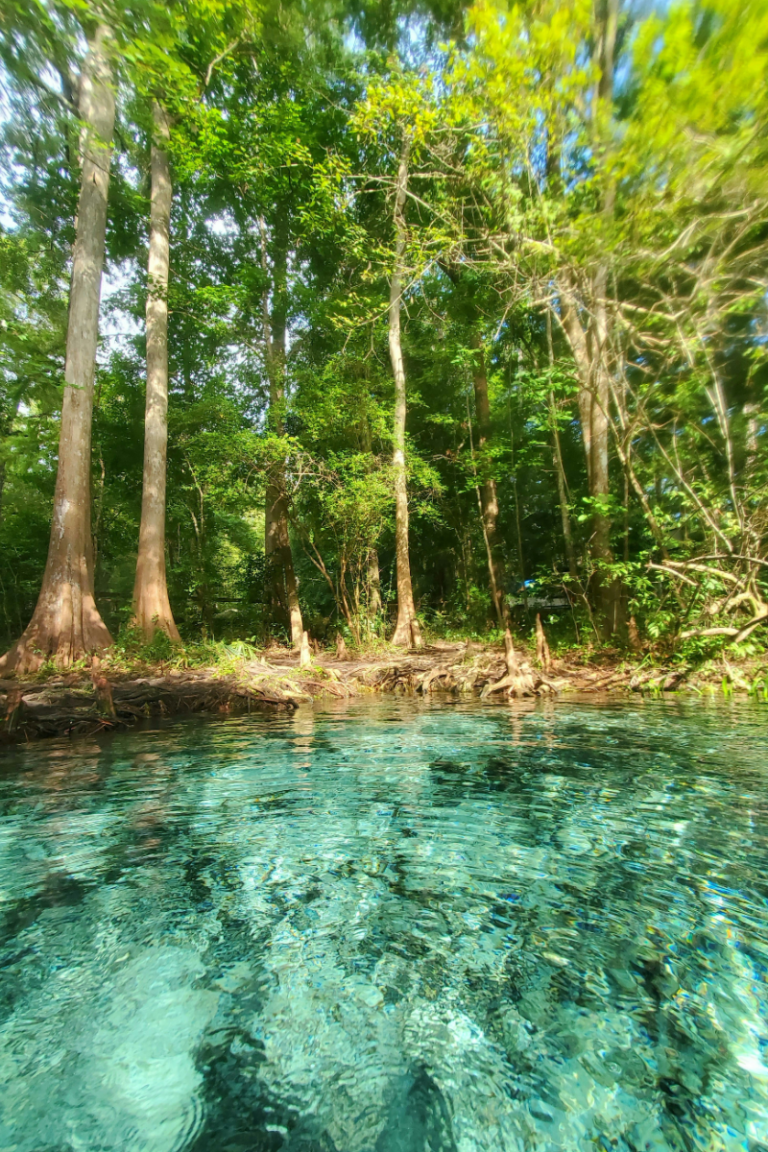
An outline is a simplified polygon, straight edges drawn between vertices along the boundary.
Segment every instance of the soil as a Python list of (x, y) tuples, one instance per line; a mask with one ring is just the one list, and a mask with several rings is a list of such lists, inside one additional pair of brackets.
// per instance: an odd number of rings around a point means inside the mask
[(0, 743), (17, 743), (55, 736), (75, 736), (130, 727), (142, 719), (198, 712), (228, 714), (258, 710), (288, 710), (321, 697), (350, 697), (372, 692), (435, 693), (501, 698), (573, 694), (752, 691), (768, 682), (759, 680), (765, 665), (736, 668), (725, 660), (703, 672), (682, 665), (645, 667), (618, 653), (603, 652), (590, 658), (581, 654), (551, 659), (545, 667), (528, 653), (518, 651), (512, 669), (502, 648), (473, 643), (443, 642), (414, 651), (339, 658), (327, 653), (315, 654), (309, 667), (299, 668), (299, 656), (285, 649), (268, 649), (256, 660), (238, 661), (229, 675), (214, 667), (182, 671), (159, 666), (126, 673), (101, 663), (91, 670), (33, 680), (0, 680)]

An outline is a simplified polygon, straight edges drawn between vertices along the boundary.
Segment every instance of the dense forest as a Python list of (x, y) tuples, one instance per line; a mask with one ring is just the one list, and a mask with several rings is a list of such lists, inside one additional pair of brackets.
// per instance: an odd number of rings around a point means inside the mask
[(0, 635), (5, 673), (76, 662), (113, 644), (148, 644), (160, 653), (181, 639), (299, 644), (305, 630), (318, 643), (421, 645), (429, 636), (531, 634), (538, 613), (556, 642), (702, 652), (760, 647), (768, 634), (768, 406), (768, 7), (763, 0), (522, 0), (168, 0), (0, 0), (2, 179), (0, 213)]

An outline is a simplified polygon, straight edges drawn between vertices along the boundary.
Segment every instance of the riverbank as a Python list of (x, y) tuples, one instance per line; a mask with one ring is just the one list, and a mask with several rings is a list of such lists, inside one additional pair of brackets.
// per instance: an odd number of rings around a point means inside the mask
[(323, 652), (312, 655), (310, 665), (301, 668), (298, 654), (275, 647), (253, 658), (233, 657), (217, 665), (188, 668), (156, 664), (138, 664), (133, 668), (101, 662), (95, 668), (76, 670), (66, 675), (53, 673), (26, 680), (0, 680), (0, 743), (19, 743), (61, 735), (75, 736), (130, 727), (143, 719), (196, 713), (229, 714), (261, 710), (294, 710), (299, 704), (326, 697), (342, 698), (377, 692), (424, 694), (440, 693), (507, 698), (577, 694), (750, 693), (768, 699), (768, 660), (734, 663), (722, 657), (699, 666), (632, 661), (616, 651), (574, 652), (546, 657), (518, 649), (511, 660), (501, 647), (470, 643), (437, 643), (414, 652), (371, 652), (342, 658)]

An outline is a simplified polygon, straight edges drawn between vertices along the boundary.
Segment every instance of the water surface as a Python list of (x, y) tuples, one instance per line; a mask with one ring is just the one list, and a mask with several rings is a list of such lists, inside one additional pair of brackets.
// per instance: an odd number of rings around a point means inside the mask
[(768, 1147), (768, 709), (759, 705), (674, 704), (507, 706), (426, 704), (388, 699), (276, 718), (195, 722), (92, 741), (50, 743), (4, 753), (0, 775), (0, 1147), (8, 1152), (408, 1152), (766, 1151)]

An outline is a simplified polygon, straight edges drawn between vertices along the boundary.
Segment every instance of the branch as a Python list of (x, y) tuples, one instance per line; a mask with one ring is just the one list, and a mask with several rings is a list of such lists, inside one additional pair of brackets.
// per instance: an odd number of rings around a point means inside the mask
[(220, 63), (235, 49), (242, 39), (242, 33), (218, 55), (211, 61), (208, 67), (203, 87), (203, 94), (210, 82), (214, 68)]
[(731, 637), (731, 644), (737, 644), (747, 638), (761, 624), (768, 621), (768, 606), (740, 628), (732, 627), (717, 627), (705, 629), (694, 629), (681, 634), (681, 640), (699, 637), (722, 636)]

